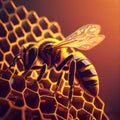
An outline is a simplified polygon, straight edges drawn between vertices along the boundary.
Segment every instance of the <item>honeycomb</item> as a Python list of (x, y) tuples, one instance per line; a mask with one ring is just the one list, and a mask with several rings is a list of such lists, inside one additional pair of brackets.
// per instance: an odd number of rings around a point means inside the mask
[[(60, 83), (59, 91), (54, 95), (53, 94), (55, 89), (56, 81), (60, 75), (60, 73), (57, 73), (54, 68), (47, 71), (39, 83), (33, 79), (37, 76), (37, 71), (32, 71), (31, 76), (26, 79), (19, 75), (18, 75), (23, 69), (23, 65), (21, 61), (17, 61), (17, 63), (12, 71), (3, 71), (9, 66), (13, 59), (18, 53), (22, 46), (24, 44), (28, 42), (35, 42), (41, 40), (45, 38), (55, 38), (60, 40), (65, 39), (61, 32), (60, 25), (56, 22), (51, 22), (45, 17), (39, 17), (35, 11), (29, 11), (23, 6), (16, 6), (13, 1), (7, 0), (1, 0), (0, 3), (0, 71), (1, 69), (0, 76), (0, 120), (15, 120), (13, 119), (20, 120), (110, 120), (107, 116), (104, 111), (105, 104), (104, 103), (99, 96), (93, 97), (86, 93), (77, 85), (75, 85), (74, 89), (72, 102), (70, 108), (67, 107), (68, 103), (69, 86), (67, 82), (68, 73), (63, 72), (62, 79)], [(69, 52), (74, 52), (74, 49), (69, 49)]]

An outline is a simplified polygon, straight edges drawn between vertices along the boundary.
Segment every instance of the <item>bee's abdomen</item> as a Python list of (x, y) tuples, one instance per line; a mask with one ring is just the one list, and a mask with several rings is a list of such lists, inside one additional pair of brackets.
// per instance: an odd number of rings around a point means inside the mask
[(93, 63), (92, 65), (91, 63), (88, 59), (84, 59), (82, 60), (78, 59), (77, 62), (77, 71), (76, 76), (79, 83), (82, 84), (82, 85), (84, 88), (85, 89), (88, 91), (90, 91), (88, 92), (94, 96), (97, 96), (99, 91), (99, 81), (97, 73), (94, 66), (93, 67)]

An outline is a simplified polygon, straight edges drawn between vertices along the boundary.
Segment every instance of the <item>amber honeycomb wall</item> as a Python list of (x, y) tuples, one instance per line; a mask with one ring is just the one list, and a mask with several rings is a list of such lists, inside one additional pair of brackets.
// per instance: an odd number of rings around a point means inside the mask
[[(59, 93), (58, 91), (54, 97), (53, 94), (55, 88), (57, 77), (59, 77), (59, 73), (56, 73), (55, 69), (48, 70), (40, 82), (34, 81), (32, 77), (31, 77), (26, 80), (21, 76), (18, 76), (19, 72), (23, 70), (23, 66), (20, 60), (16, 65), (14, 73), (9, 72), (11, 71), (1, 73), (0, 80), (0, 120), (14, 120), (12, 119), (19, 120), (107, 120), (109, 119), (105, 113), (104, 110), (105, 103), (98, 97), (94, 98), (87, 94), (81, 90), (80, 86), (75, 85), (72, 103), (71, 107), (69, 109), (67, 108), (69, 87), (67, 84), (67, 79), (68, 73), (64, 72), (62, 76), (62, 80), (60, 84)], [(0, 3), (0, 70), (5, 70), (9, 65), (12, 61), (15, 55), (17, 55), (23, 44), (30, 42), (37, 41), (41, 40), (45, 38), (56, 38), (61, 40), (65, 37), (62, 35), (60, 27), (57, 22), (51, 22), (45, 17), (39, 17), (35, 11), (29, 11), (23, 6), (16, 6), (12, 1), (6, 0), (1, 0)], [(75, 50), (70, 50), (73, 52)]]

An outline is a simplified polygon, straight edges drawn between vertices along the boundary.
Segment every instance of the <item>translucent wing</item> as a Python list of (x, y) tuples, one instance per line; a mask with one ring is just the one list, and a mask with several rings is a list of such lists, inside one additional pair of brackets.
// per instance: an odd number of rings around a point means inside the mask
[(81, 50), (88, 50), (94, 47), (104, 40), (105, 36), (100, 34), (99, 34), (101, 29), (100, 25), (94, 24), (87, 24), (89, 25), (85, 25), (81, 27), (67, 37), (66, 38), (66, 39), (58, 44), (57, 47), (72, 47), (77, 48)]

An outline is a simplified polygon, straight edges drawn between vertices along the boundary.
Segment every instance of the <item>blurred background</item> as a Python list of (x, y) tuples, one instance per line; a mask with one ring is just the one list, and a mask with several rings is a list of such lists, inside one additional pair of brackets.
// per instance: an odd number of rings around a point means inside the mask
[(35, 10), (38, 14), (41, 18), (41, 16), (45, 16), (51, 21), (57, 21), (61, 27), (62, 32), (64, 36), (67, 36), (81, 26), (87, 24), (93, 23), (100, 24), (102, 28), (101, 34), (102, 32), (106, 37), (104, 41), (99, 45), (91, 50), (87, 51), (82, 51), (92, 62), (95, 66), (99, 75), (100, 81), (100, 96), (105, 103), (105, 110), (107, 114), (111, 120), (119, 120), (120, 116), (120, 63), (120, 0), (67, 0), (19, 0), (14, 0), (15, 4), (18, 5), (25, 5), (28, 10)]

